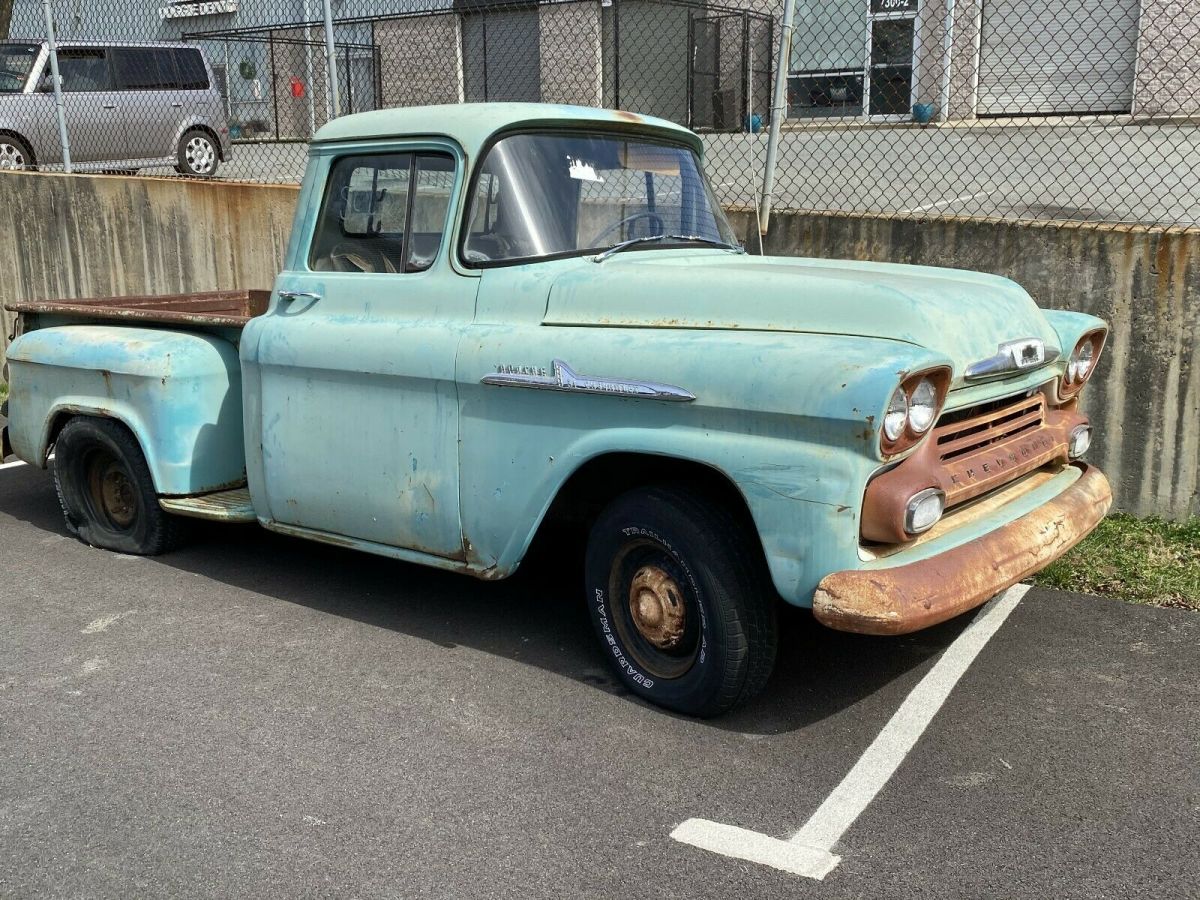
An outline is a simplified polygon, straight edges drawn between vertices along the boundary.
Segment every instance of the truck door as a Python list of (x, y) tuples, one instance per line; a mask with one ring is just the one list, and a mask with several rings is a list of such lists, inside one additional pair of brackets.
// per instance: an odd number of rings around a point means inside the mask
[[(456, 274), (448, 263), (448, 215), (461, 169), (459, 153), (447, 145), (429, 143), (338, 156), (329, 161), (321, 197), (315, 188), (308, 202), (320, 208), (296, 219), (312, 240), (294, 237), (288, 270), (280, 275), (271, 310), (248, 330), (251, 340), (243, 345), (250, 391), (258, 390), (258, 407), (247, 397), (247, 435), (260, 426), (262, 484), (257, 484), (251, 444), (250, 484), (260, 516), (264, 502), (274, 522), (450, 558), (463, 558), (458, 485), (458, 400), (454, 376), (457, 347), (473, 316), (477, 280)], [(322, 184), (320, 171), (309, 175), (314, 185)]]

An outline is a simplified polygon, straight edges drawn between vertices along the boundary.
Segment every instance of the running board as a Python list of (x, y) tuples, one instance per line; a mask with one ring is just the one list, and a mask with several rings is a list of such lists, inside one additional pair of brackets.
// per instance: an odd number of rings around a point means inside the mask
[(204, 495), (185, 497), (160, 497), (159, 502), (161, 508), (170, 513), (182, 516), (231, 523), (250, 523), (258, 520), (252, 505), (248, 487), (237, 488)]

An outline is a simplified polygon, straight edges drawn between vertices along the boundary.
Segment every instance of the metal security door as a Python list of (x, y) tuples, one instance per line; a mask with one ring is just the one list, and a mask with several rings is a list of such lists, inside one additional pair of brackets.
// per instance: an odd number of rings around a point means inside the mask
[(1131, 110), (1135, 71), (1139, 5), (1137, 0), (1114, 0), (1102, 4), (1089, 0), (985, 0), (982, 15), (977, 114), (984, 115), (1123, 113)]

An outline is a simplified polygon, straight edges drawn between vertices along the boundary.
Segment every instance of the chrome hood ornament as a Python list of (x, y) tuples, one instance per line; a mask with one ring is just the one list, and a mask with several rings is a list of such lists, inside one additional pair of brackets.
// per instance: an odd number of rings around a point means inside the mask
[(481, 383), (490, 385), (591, 394), (600, 394), (680, 402), (696, 400), (695, 395), (679, 387), (661, 383), (604, 377), (579, 375), (560, 359), (554, 359), (549, 373), (542, 367), (499, 365), (496, 371), (483, 377)]
[(1042, 340), (1037, 338), (1024, 338), (999, 344), (996, 355), (971, 363), (965, 370), (964, 377), (968, 381), (994, 378), (1017, 372), (1038, 368), (1058, 358), (1059, 352), (1056, 348), (1047, 348)]

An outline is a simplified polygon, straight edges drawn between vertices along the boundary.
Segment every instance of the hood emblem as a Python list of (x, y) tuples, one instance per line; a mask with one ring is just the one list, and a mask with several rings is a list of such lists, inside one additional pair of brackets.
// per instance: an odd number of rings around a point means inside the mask
[(1047, 348), (1042, 340), (1037, 338), (1024, 338), (1017, 340), (1001, 343), (995, 355), (972, 363), (966, 369), (964, 375), (966, 380), (981, 380), (998, 377), (1014, 372), (1037, 368), (1056, 359), (1059, 353), (1055, 347)]
[(507, 365), (498, 365), (496, 371), (483, 377), (481, 383), (490, 385), (591, 394), (600, 394), (680, 402), (696, 400), (694, 395), (679, 387), (661, 383), (605, 377), (580, 375), (574, 371), (562, 360), (554, 359), (550, 374), (543, 367)]

